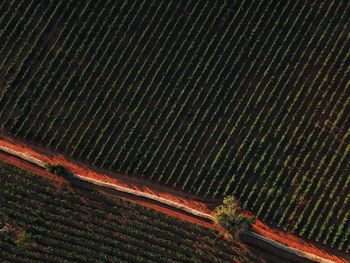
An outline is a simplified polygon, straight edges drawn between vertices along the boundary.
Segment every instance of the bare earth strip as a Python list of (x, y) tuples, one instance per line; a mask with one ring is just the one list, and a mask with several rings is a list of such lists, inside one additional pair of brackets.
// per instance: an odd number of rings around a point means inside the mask
[[(21, 142), (13, 142), (13, 138), (7, 138), (0, 136), (0, 150), (9, 154), (20, 158), (44, 169), (45, 163), (60, 163), (64, 165), (73, 172), (76, 179), (80, 180), (128, 194), (136, 196), (140, 198), (147, 199), (172, 207), (178, 210), (184, 211), (187, 215), (180, 217), (185, 220), (218, 230), (221, 230), (212, 223), (207, 223), (213, 219), (212, 210), (204, 202), (189, 200), (182, 196), (174, 196), (173, 193), (169, 194), (155, 191), (158, 189), (141, 188), (121, 180), (116, 180), (105, 174), (90, 170), (86, 171), (87, 167), (82, 167), (75, 162), (68, 161), (66, 158), (58, 154), (45, 154)], [(327, 263), (332, 262), (348, 262), (349, 258), (335, 255), (306, 242), (290, 234), (287, 234), (292, 237), (293, 242), (283, 239), (283, 235), (279, 235), (276, 230), (272, 230), (260, 220), (253, 226), (253, 232), (247, 233), (251, 237), (257, 239), (284, 251), (315, 262)], [(154, 208), (164, 213), (169, 213), (163, 209)], [(201, 222), (197, 218), (201, 218), (205, 221)], [(195, 218), (189, 220), (192, 214)], [(137, 202), (143, 204), (146, 202)], [(151, 204), (146, 206), (152, 207)], [(299, 244), (294, 241), (298, 240)], [(176, 213), (175, 216), (179, 217)]]
[[(154, 200), (161, 203), (180, 209), (186, 212), (202, 218), (213, 220), (213, 216), (209, 214), (201, 212), (191, 208), (179, 203), (156, 196), (143, 192), (120, 186), (100, 180), (95, 179), (84, 176), (77, 174), (73, 174), (73, 177), (85, 181), (101, 186), (111, 188), (118, 191), (143, 197)], [(18, 152), (6, 147), (0, 145), (0, 150), (1, 150), (10, 154), (21, 158), (25, 160), (41, 167), (45, 169), (45, 162), (23, 153)]]
[(248, 232), (248, 235), (252, 237), (260, 240), (269, 244), (273, 246), (300, 257), (308, 259), (315, 262), (324, 263), (330, 263), (335, 262), (335, 261), (323, 258), (319, 256), (306, 252), (296, 249), (286, 246), (276, 241), (272, 240), (257, 233), (253, 232), (249, 231), (251, 232)]

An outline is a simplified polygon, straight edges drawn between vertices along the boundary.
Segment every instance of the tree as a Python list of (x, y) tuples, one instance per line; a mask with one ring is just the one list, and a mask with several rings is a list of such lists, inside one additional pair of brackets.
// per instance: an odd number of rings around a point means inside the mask
[(251, 227), (252, 221), (243, 216), (242, 211), (236, 200), (233, 196), (228, 196), (223, 199), (223, 204), (217, 207), (215, 210), (214, 220), (216, 224), (226, 229), (231, 236), (238, 237), (242, 233), (246, 231)]

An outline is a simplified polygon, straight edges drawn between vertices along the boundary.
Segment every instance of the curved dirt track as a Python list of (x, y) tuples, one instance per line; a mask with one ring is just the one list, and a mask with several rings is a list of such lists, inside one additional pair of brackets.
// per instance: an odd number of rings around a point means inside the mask
[[(35, 146), (30, 146), (16, 139), (2, 135), (0, 138), (0, 149), (8, 153), (19, 157), (28, 161), (29, 163), (12, 156), (2, 153), (0, 154), (0, 158), (19, 167), (26, 169), (45, 176), (52, 176), (42, 169), (31, 164), (32, 163), (41, 167), (46, 163), (60, 163), (64, 165), (76, 174), (76, 179), (84, 181), (98, 186), (110, 188), (122, 193), (119, 197), (129, 200), (154, 209), (166, 214), (177, 217), (181, 219), (220, 231), (223, 231), (212, 223), (212, 209), (215, 204), (209, 204), (203, 199), (169, 189), (140, 179), (113, 173), (106, 172), (68, 159), (62, 155), (53, 153), (45, 149)], [(281, 246), (280, 249), (286, 246), (296, 253), (293, 254), (309, 258), (313, 258), (313, 262), (349, 262), (345, 256), (330, 249), (307, 242), (288, 233), (272, 229), (266, 224), (258, 220), (253, 227), (253, 231), (264, 238), (255, 235), (255, 238), (266, 239), (276, 243), (273, 245), (278, 248), (278, 242)]]

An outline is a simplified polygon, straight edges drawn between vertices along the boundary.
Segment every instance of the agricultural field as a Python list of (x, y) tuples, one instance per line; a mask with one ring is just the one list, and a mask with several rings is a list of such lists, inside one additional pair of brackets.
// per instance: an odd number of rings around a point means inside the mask
[(0, 222), (3, 230), (0, 234), (0, 254), (1, 262), (55, 262), (203, 262), (255, 262), (256, 257), (238, 244), (223, 238), (218, 232), (183, 221), (118, 198), (76, 186), (39, 176), (1, 162), (0, 172), (1, 196)]
[(162, 183), (174, 188), (210, 198), (220, 198), (233, 193), (244, 208), (254, 212), (260, 219), (304, 237), (346, 252), (350, 251), (350, 46), (350, 0), (297, 1), (257, 0), (219, 1), (179, 0), (160, 1), (152, 0), (99, 0), (95, 1), (3, 0), (0, 5), (0, 126), (2, 131), (97, 166)]

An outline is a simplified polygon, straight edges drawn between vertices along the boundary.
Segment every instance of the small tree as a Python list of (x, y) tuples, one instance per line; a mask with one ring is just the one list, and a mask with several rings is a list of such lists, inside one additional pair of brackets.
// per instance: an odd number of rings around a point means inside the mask
[(51, 164), (45, 164), (45, 167), (48, 172), (53, 173), (60, 176), (71, 176), (72, 174), (66, 167), (60, 164), (53, 165)]
[(223, 199), (223, 204), (217, 207), (215, 210), (214, 220), (216, 224), (226, 229), (231, 236), (238, 237), (242, 233), (246, 231), (251, 227), (252, 221), (243, 216), (242, 211), (238, 204), (236, 200), (233, 196), (228, 196)]

